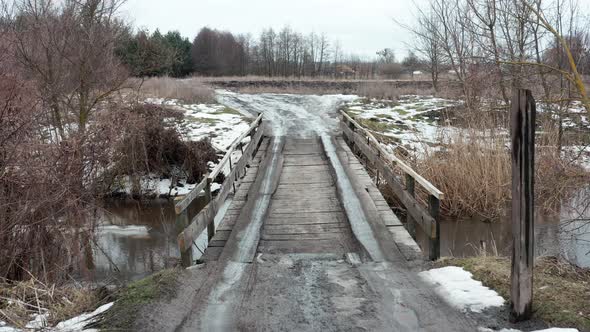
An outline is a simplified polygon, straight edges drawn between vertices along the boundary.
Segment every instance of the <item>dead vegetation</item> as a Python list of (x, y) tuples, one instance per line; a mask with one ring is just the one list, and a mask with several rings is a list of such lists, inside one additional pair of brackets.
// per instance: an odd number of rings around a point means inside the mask
[(152, 77), (141, 80), (142, 79), (133, 79), (132, 81), (139, 86), (140, 95), (156, 98), (173, 99), (179, 100), (189, 104), (204, 103), (215, 103), (214, 92), (212, 88), (201, 80), (197, 79), (176, 79), (168, 77)]
[(178, 129), (178, 124), (183, 118), (182, 112), (150, 104), (133, 104), (106, 114), (100, 119), (100, 123), (106, 126), (113, 123), (120, 124), (116, 131), (115, 138), (112, 143), (111, 165), (103, 176), (103, 184), (107, 185), (106, 192), (112, 192), (115, 188), (111, 186), (118, 184), (123, 177), (130, 176), (132, 180), (132, 192), (134, 196), (141, 196), (142, 190), (140, 181), (142, 177), (153, 175), (170, 178), (174, 181), (180, 179), (186, 179), (188, 183), (197, 183), (208, 170), (208, 163), (217, 160), (216, 151), (208, 140), (190, 142), (183, 140)]
[[(416, 160), (417, 171), (445, 193), (445, 198), (441, 203), (441, 212), (448, 217), (475, 218), (494, 221), (505, 215), (510, 202), (511, 192), (511, 160), (509, 152), (510, 141), (507, 129), (490, 127), (485, 115), (478, 120), (471, 119), (466, 128), (441, 131), (438, 147), (425, 149), (426, 155)], [(556, 146), (554, 138), (555, 127), (548, 125), (540, 139), (543, 143), (537, 144), (536, 155), (536, 205), (546, 210), (557, 209), (563, 199), (567, 198), (570, 190), (582, 180), (588, 180), (588, 174), (581, 168), (556, 152), (556, 148), (548, 149), (543, 146)]]
[(45, 283), (31, 276), (30, 280), (17, 282), (3, 280), (0, 284), (0, 319), (18, 328), (23, 328), (37, 315), (46, 315), (46, 322), (48, 326), (53, 326), (57, 323), (79, 315), (83, 313), (93, 311), (100, 305), (110, 301), (109, 293), (105, 288), (95, 289), (73, 285), (63, 286)]
[[(590, 285), (590, 270), (577, 267), (568, 263), (560, 261), (552, 257), (543, 257), (536, 260), (534, 269), (533, 316), (546, 322), (551, 326), (560, 327), (576, 328), (582, 331), (590, 331)], [(486, 286), (496, 291), (505, 299), (510, 299), (510, 258), (495, 256), (481, 256), (468, 258), (444, 258), (435, 263), (438, 266), (459, 266), (472, 273), (475, 279), (481, 281)]]

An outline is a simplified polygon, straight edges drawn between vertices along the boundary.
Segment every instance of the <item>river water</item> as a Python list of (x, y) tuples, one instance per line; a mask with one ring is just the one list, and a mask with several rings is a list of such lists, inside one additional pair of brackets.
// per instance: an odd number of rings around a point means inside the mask
[[(560, 211), (551, 213), (537, 210), (535, 214), (535, 253), (537, 257), (546, 256), (555, 256), (563, 258), (580, 267), (590, 267), (590, 186), (577, 190), (575, 195), (561, 205)], [(496, 253), (506, 256), (510, 256), (512, 247), (511, 226), (510, 218), (508, 217), (493, 223), (469, 220), (445, 221), (441, 222), (441, 256), (450, 256), (461, 257), (477, 255), (485, 252), (490, 255)], [(421, 247), (425, 249), (428, 247), (424, 234), (418, 234), (418, 241)]]

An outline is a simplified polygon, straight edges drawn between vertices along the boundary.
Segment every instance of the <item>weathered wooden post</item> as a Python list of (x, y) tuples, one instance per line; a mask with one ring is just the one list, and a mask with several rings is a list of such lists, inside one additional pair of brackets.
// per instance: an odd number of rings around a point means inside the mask
[[(189, 225), (190, 221), (188, 213), (188, 208), (186, 208), (179, 213), (177, 211), (176, 220), (176, 226), (177, 232), (181, 232)], [(181, 265), (184, 267), (189, 267), (192, 263), (192, 248), (187, 249), (189, 250), (182, 251), (182, 249), (180, 253), (181, 257)], [(175, 197), (175, 203), (180, 201), (185, 197)]]
[(513, 244), (511, 274), (511, 288), (510, 321), (515, 322), (529, 319), (532, 314), (533, 286), (534, 244), (534, 161), (536, 108), (534, 99), (530, 90), (518, 89), (513, 94), (511, 108), (512, 172), (512, 209), (511, 213)]
[[(412, 218), (410, 213), (406, 213), (406, 222), (408, 233), (413, 237), (411, 238), (416, 239), (416, 231), (415, 227), (416, 227), (414, 219)], [(405, 174), (406, 182), (406, 189), (411, 196), (415, 198), (415, 182), (414, 178), (410, 175), (409, 174)]]
[(440, 200), (433, 195), (429, 195), (429, 210), (430, 214), (435, 221), (435, 236), (433, 239), (432, 234), (429, 234), (429, 257), (432, 261), (436, 260), (440, 258), (440, 225), (439, 221), (440, 209)]
[[(212, 204), (212, 198), (211, 187), (212, 179), (209, 177), (207, 177), (207, 183), (204, 190), (205, 194), (206, 204)], [(211, 222), (207, 224), (208, 242), (212, 239), (215, 234), (215, 224), (214, 220), (211, 220)]]

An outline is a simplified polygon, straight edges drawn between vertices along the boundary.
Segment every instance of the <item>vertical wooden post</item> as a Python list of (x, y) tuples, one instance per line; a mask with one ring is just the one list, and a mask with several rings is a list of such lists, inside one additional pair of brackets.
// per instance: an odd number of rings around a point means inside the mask
[(435, 235), (434, 239), (430, 233), (429, 235), (429, 257), (431, 261), (437, 260), (440, 256), (440, 225), (439, 221), (440, 207), (440, 203), (439, 199), (432, 195), (429, 195), (429, 211), (431, 216), (435, 219), (436, 226)]
[(536, 108), (534, 99), (530, 90), (519, 89), (513, 93), (511, 108), (512, 168), (512, 209), (511, 213), (513, 244), (511, 274), (511, 288), (510, 321), (515, 322), (529, 319), (532, 314), (533, 285), (534, 245), (534, 161), (535, 127)]
[(351, 130), (353, 134), (353, 137), (349, 140), (351, 141), (350, 144), (351, 150), (354, 154), (355, 152), (355, 136), (356, 128), (352, 122), (348, 122), (349, 127)]
[[(379, 168), (377, 167), (377, 163), (373, 166), (375, 166), (376, 172), (376, 185), (379, 190), (380, 182), (380, 177)], [(379, 150), (377, 150), (377, 162), (380, 162), (381, 158), (381, 151)]]
[[(211, 187), (212, 179), (208, 177), (207, 178), (207, 183), (204, 190), (205, 190), (205, 194), (206, 204), (210, 204), (212, 201)], [(214, 220), (210, 220), (212, 221), (207, 225), (208, 241), (212, 239), (215, 234), (215, 224)]]
[[(406, 223), (407, 229), (409, 233), (412, 237), (414, 239), (416, 239), (416, 224), (414, 220), (408, 212), (406, 215)], [(405, 174), (406, 182), (406, 189), (411, 196), (415, 198), (415, 182), (414, 178), (410, 175), (409, 174)]]
[[(189, 224), (188, 208), (179, 213), (176, 217), (176, 226), (179, 231), (180, 232), (186, 228)], [(192, 265), (192, 247), (190, 247), (185, 251), (180, 253), (181, 255), (181, 265), (184, 267), (188, 267)]]

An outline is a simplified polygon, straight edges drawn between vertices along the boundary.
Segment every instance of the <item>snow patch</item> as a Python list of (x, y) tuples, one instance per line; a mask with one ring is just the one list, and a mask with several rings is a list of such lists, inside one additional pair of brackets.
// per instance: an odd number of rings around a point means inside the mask
[(90, 313), (86, 313), (62, 322), (58, 323), (52, 331), (59, 332), (91, 331), (92, 330), (83, 330), (84, 326), (85, 326), (96, 321), (97, 316), (105, 312), (113, 306), (114, 302), (112, 302), (101, 306), (94, 311)]
[(418, 275), (425, 281), (435, 286), (435, 290), (437, 294), (451, 305), (463, 311), (481, 312), (484, 308), (502, 306), (506, 301), (494, 291), (482, 285), (480, 281), (474, 280), (471, 273), (460, 267), (450, 266), (422, 272)]

